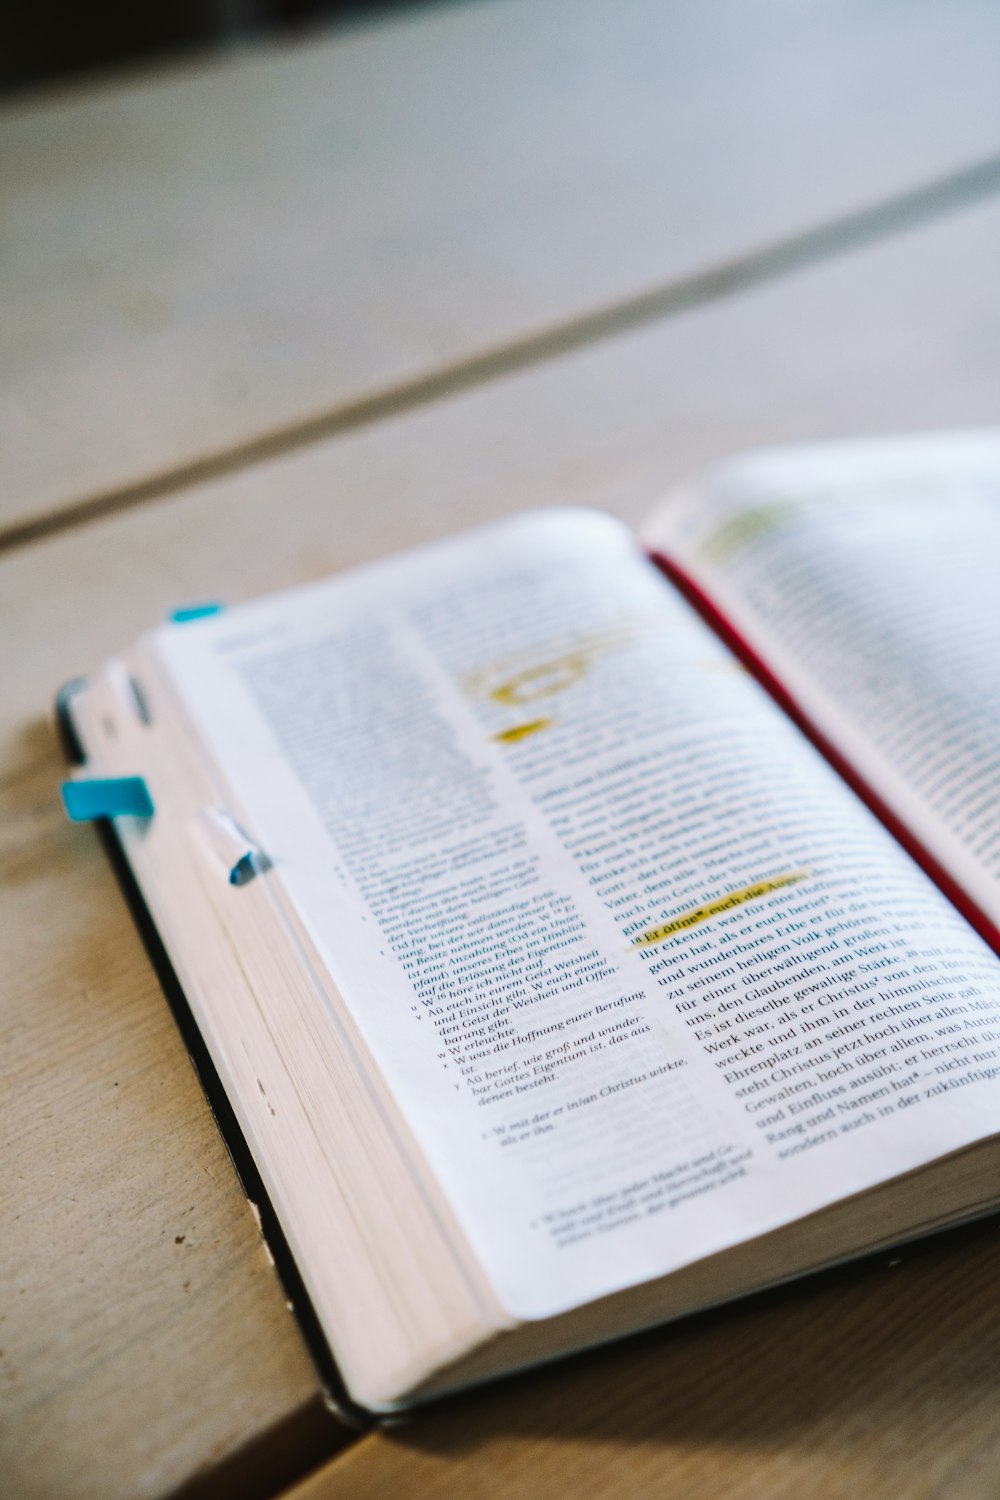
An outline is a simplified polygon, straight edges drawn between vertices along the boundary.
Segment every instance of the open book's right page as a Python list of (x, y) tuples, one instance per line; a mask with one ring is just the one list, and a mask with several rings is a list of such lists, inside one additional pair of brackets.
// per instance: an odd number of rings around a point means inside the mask
[(646, 527), (646, 544), (688, 579), (787, 693), (806, 719), (845, 761), (967, 900), (967, 909), (987, 936), (1000, 941), (1000, 607), (1000, 433), (858, 442), (762, 452), (721, 468), (702, 485), (670, 498)]

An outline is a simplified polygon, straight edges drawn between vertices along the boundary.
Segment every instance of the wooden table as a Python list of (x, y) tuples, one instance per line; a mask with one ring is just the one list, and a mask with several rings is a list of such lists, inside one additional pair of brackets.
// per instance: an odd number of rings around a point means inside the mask
[(744, 445), (996, 420), (1000, 339), (1000, 13), (988, 3), (786, 5), (490, 0), (418, 10), (295, 43), (15, 101), (0, 112), (3, 236), (0, 279), (0, 607), (5, 613), (0, 745), (2, 1252), (0, 1319), (0, 1493), (13, 1498), (241, 1494), (296, 1497), (418, 1495), (992, 1496), (1000, 1493), (1000, 1243), (990, 1227), (831, 1276), (464, 1400), (394, 1433), (357, 1438), (331, 1420), (174, 1025), (94, 836), (64, 823), (54, 794), (61, 767), (49, 715), (53, 692), (184, 600), (243, 597), (325, 573), (524, 505), (595, 503), (636, 522), (671, 481)]

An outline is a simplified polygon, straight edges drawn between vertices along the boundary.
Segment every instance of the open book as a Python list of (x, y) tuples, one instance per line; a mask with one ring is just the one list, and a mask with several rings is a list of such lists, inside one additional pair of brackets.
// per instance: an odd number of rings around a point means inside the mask
[(772, 452), (738, 461), (664, 504), (638, 544), (616, 520), (580, 510), (534, 512), (322, 582), (150, 632), (73, 696), (69, 712), (86, 757), (81, 776), (142, 776), (156, 811), (116, 818), (115, 831), (209, 1051), (353, 1401), (381, 1413), (702, 1307), (1000, 1206), (1000, 675), (1000, 438), (974, 436)]

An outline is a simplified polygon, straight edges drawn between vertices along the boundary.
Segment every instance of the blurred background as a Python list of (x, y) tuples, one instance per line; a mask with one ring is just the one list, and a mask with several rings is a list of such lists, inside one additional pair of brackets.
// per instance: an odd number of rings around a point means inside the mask
[(104, 0), (100, 5), (82, 5), (72, 0), (6, 0), (0, 8), (0, 89), (7, 91), (55, 79), (79, 77), (119, 65), (225, 48), (240, 40), (299, 34), (331, 21), (348, 22), (411, 8), (418, 0), (141, 0)]
[[(0, 1474), (2, 1500), (173, 1500), (276, 1493), (324, 1455), (330, 1424), (180, 1039), (98, 846), (66, 826), (54, 790), (65, 769), (50, 726), (53, 695), (181, 603), (259, 596), (530, 506), (597, 505), (637, 527), (668, 488), (746, 447), (996, 423), (1000, 372), (1000, 2), (984, 0), (357, 0), (0, 0), (0, 879), (4, 900), (0, 1127), (0, 1197), (4, 1205)], [(710, 1441), (701, 1494), (873, 1494), (995, 1494), (976, 1432), (997, 1436), (996, 1253), (950, 1278), (964, 1300), (940, 1296), (873, 1329), (870, 1298), (855, 1300), (856, 1364), (826, 1358), (841, 1336), (841, 1301), (812, 1340), (829, 1375), (827, 1413), (793, 1357), (754, 1364), (738, 1443)], [(683, 1367), (673, 1408), (653, 1377), (646, 1409), (601, 1400), (608, 1424), (579, 1438), (608, 1481), (584, 1493), (626, 1494), (621, 1465), (638, 1452), (650, 1496), (677, 1486), (656, 1455), (697, 1467)], [(446, 1455), (454, 1494), (490, 1493), (497, 1475)], [(732, 1415), (707, 1385), (702, 1441)], [(570, 1444), (560, 1431), (538, 1473), (561, 1476)], [(514, 1426), (485, 1455), (527, 1452)], [(722, 1340), (718, 1368), (746, 1372)], [(674, 1445), (659, 1446), (672, 1411), (679, 1412)]]

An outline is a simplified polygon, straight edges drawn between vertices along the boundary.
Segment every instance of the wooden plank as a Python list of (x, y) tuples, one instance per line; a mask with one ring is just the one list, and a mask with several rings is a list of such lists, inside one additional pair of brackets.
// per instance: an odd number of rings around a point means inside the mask
[(912, 0), (904, 12), (858, 0), (826, 7), (599, 0), (509, 1), (423, 10), (379, 25), (17, 103), (0, 112), (4, 253), (0, 261), (0, 526), (8, 530), (181, 469), (302, 428), (416, 379), (878, 201), (995, 153), (1000, 136), (1000, 13), (982, 0)]
[(689, 1500), (851, 1500), (874, 1494), (889, 1500), (984, 1500), (995, 1495), (1000, 1443), (996, 1414), (1000, 1390), (1000, 1313), (994, 1292), (1000, 1264), (1000, 1236), (995, 1225), (970, 1236), (912, 1250), (694, 1320), (464, 1398), (390, 1434), (368, 1437), (288, 1494), (285, 1500), (363, 1500), (401, 1492), (411, 1500), (485, 1500), (506, 1494), (529, 1500), (581, 1493), (596, 1500), (678, 1494)]
[[(525, 505), (593, 502), (637, 522), (668, 483), (735, 448), (760, 442), (993, 419), (998, 319), (993, 283), (1000, 247), (1000, 206), (977, 212), (513, 378), (134, 511), (81, 527), (0, 559), (0, 620), (9, 643), (0, 718), (0, 761), (5, 767), (6, 984), (0, 998), (5, 1064), (17, 1085), (0, 1091), (0, 1139), (17, 1143), (0, 1157), (6, 1181), (5, 1280), (17, 1289), (0, 1342), (18, 1378), (7, 1383), (0, 1452), (0, 1490), (13, 1496), (48, 1494), (158, 1493), (307, 1407), (314, 1387), (154, 981), (89, 830), (63, 827), (54, 801), (58, 762), (46, 721), (54, 687), (126, 642), (171, 604), (220, 596), (234, 599), (309, 578)], [(942, 1271), (941, 1306), (927, 1325), (952, 1349), (926, 1410), (937, 1421), (954, 1372), (946, 1452), (964, 1412), (980, 1433), (974, 1315), (965, 1303), (956, 1346), (948, 1345), (945, 1313), (954, 1277)], [(783, 1429), (777, 1412), (768, 1430), (795, 1455), (797, 1425)], [(860, 1375), (843, 1410), (857, 1422), (866, 1388)], [(412, 1452), (405, 1462), (445, 1483), (431, 1459)], [(704, 1367), (722, 1377), (724, 1339)], [(582, 1463), (584, 1426), (566, 1438)], [(833, 1313), (815, 1325), (835, 1346)], [(191, 1221), (194, 1247), (173, 1243)], [(397, 1463), (379, 1438), (377, 1464)], [(668, 1369), (682, 1402), (681, 1364)], [(441, 1438), (454, 1463), (455, 1427)], [(490, 1471), (471, 1467), (482, 1491)], [(906, 1328), (901, 1305), (889, 1330)]]
[(986, 207), (827, 266), (606, 343), (583, 353), (211, 483), (105, 521), (85, 525), (0, 559), (0, 622), (10, 642), (0, 714), (0, 763), (14, 767), (32, 758), (32, 742), (18, 743), (23, 724), (47, 715), (55, 686), (101, 661), (178, 603), (207, 597), (237, 600), (327, 573), (523, 506), (566, 503), (602, 505), (636, 525), (669, 484), (739, 448), (772, 442), (995, 421), (995, 353), (1000, 329), (993, 279), (1000, 249), (1000, 205)]
[(321, 1407), (314, 1375), (186, 1053), (97, 839), (73, 832), (52, 798), (60, 764), (48, 735), (31, 735), (34, 763), (0, 789), (0, 878), (5, 900), (0, 946), (5, 983), (0, 1015), (3, 1117), (0, 1198), (4, 1205), (3, 1302), (0, 1314), (0, 1488), (5, 1496), (152, 1497), (194, 1482), (202, 1472), (241, 1478), (240, 1495), (268, 1495), (346, 1441), (346, 1434)]

